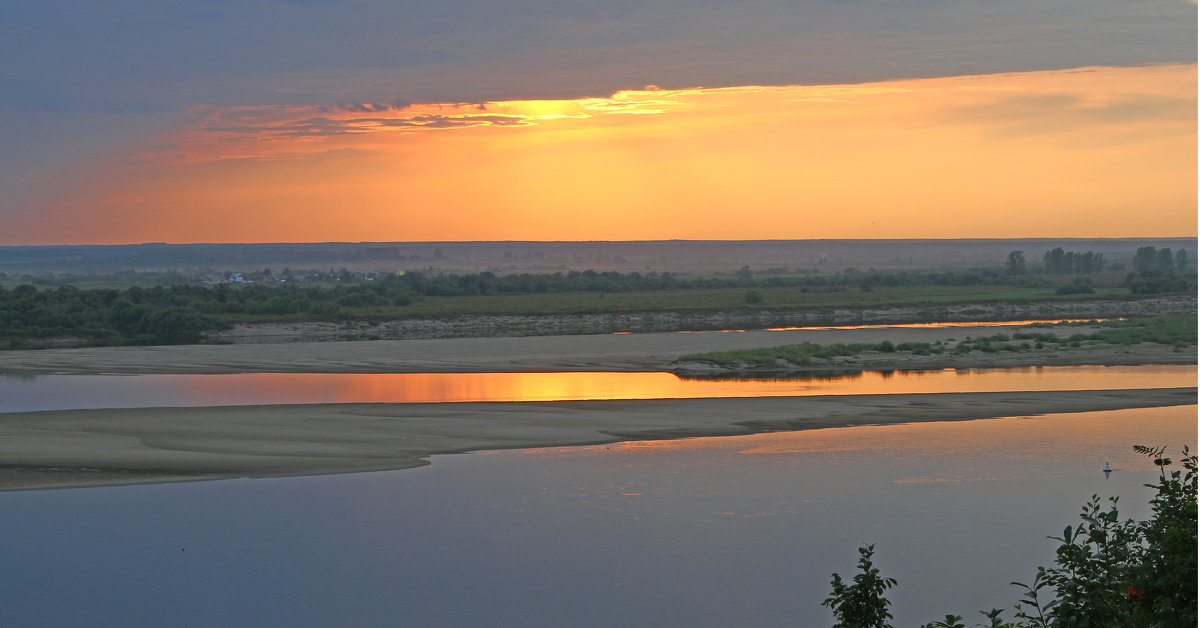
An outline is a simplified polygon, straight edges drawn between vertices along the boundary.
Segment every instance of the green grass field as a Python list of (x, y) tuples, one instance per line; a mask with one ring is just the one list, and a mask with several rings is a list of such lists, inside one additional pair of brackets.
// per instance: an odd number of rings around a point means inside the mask
[[(835, 308), (860, 309), (884, 306), (935, 306), (968, 303), (1051, 301), (1069, 301), (1102, 298), (1130, 298), (1129, 291), (1118, 287), (1098, 288), (1094, 294), (1056, 295), (1054, 287), (976, 286), (914, 286), (895, 288), (878, 288), (872, 291), (804, 292), (796, 288), (754, 288), (764, 298), (760, 303), (746, 303), (747, 289), (735, 288), (605, 293), (576, 292), (543, 294), (539, 293), (443, 297), (426, 297), (403, 306), (342, 307), (342, 317), (359, 320), (388, 320), (487, 315), (526, 315), (670, 311), (763, 310), (778, 309), (819, 311)], [(291, 322), (320, 319), (306, 313), (294, 315), (254, 315), (238, 314), (222, 315), (223, 319), (230, 323)]]

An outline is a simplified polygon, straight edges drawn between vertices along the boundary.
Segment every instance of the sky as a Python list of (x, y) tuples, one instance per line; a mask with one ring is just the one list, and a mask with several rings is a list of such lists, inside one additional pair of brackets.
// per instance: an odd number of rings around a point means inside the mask
[(738, 239), (966, 237), (1196, 237), (1197, 227), (1197, 8), (1185, 0), (842, 0), (446, 1), (434, 3), (357, 0), (6, 1), (0, 40), (0, 245), (197, 242)]

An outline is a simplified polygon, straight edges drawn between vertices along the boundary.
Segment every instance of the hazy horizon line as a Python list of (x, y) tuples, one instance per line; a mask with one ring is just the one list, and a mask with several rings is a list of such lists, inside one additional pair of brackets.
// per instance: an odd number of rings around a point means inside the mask
[(383, 245), (406, 244), (436, 245), (469, 244), (614, 244), (705, 243), (714, 244), (812, 242), (914, 242), (935, 241), (939, 242), (964, 241), (998, 242), (1007, 241), (1111, 241), (1134, 240), (1198, 240), (1197, 235), (1159, 236), (1142, 236), (1093, 237), (1085, 236), (1041, 237), (941, 237), (915, 238), (776, 238), (754, 239), (690, 239), (684, 238), (612, 240), (430, 240), (360, 241), (340, 240), (318, 241), (226, 241), (168, 242), (164, 241), (111, 243), (6, 244), (0, 244), (0, 248), (100, 247), (141, 246), (183, 246), (326, 245)]

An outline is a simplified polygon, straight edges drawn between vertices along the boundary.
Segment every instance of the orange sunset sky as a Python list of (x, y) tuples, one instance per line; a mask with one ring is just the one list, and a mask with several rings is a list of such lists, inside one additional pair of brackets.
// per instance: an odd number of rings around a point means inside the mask
[[(805, 84), (803, 72), (780, 71), (772, 84), (749, 84), (764, 73), (739, 71), (735, 63), (709, 86), (681, 87), (678, 79), (706, 78), (686, 64), (645, 72), (627, 60), (609, 64), (591, 86), (575, 81), (561, 98), (543, 84), (487, 86), (484, 78), (497, 62), (397, 69), (395, 75), (424, 78), (429, 97), (413, 100), (377, 66), (340, 81), (299, 69), (272, 75), (270, 95), (228, 87), (247, 79), (237, 74), (209, 93), (178, 94), (170, 104), (148, 112), (85, 104), (57, 111), (44, 103), (13, 114), (36, 126), (58, 115), (79, 140), (60, 130), (58, 154), (25, 140), (33, 164), (13, 156), (0, 244), (48, 244), (166, 242), (549, 240), (1196, 236), (1197, 74), (1193, 46), (1180, 46), (1147, 63), (1040, 68), (1031, 62), (1012, 62), (1009, 70), (981, 72), (997, 64), (940, 64), (924, 78), (865, 78), (849, 71)], [(505, 51), (548, 75), (564, 71), (533, 51)], [(599, 92), (616, 76), (619, 82), (646, 77), (662, 85)], [(441, 74), (457, 72), (472, 89), (456, 92)], [(470, 95), (471, 100), (435, 99), (436, 95)]]

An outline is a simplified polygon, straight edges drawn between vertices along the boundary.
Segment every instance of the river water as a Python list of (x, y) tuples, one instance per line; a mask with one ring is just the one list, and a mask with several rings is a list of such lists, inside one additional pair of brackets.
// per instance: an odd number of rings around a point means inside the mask
[(1098, 389), (1153, 388), (1196, 386), (1197, 365), (1160, 365), (1156, 366), (1091, 366), (878, 372), (765, 379), (712, 379), (684, 378), (668, 373), (620, 373), (606, 372), (362, 374), (249, 373), (218, 375), (76, 375), (0, 376), (0, 412), (96, 408), (214, 406), (272, 404), (528, 401), (742, 397)]
[[(832, 622), (822, 606), (833, 570), (852, 577), (859, 544), (877, 543), (877, 565), (901, 584), (891, 594), (898, 626), (914, 626), (952, 612), (976, 618), (976, 610), (1009, 607), (1019, 594), (1008, 582), (1031, 579), (1036, 565), (1052, 562), (1055, 545), (1044, 537), (1061, 532), (1092, 493), (1122, 496), (1123, 515), (1144, 517), (1155, 469), (1129, 449), (1135, 443), (1196, 446), (1196, 406), (861, 427), (587, 447), (516, 450), (434, 457), (432, 466), (395, 472), (0, 493), (1, 626), (227, 625), (486, 626), (822, 626)], [(1106, 461), (1115, 469), (1107, 479), (1101, 471)]]
[[(828, 594), (831, 571), (854, 576), (858, 545), (877, 542), (877, 565), (901, 584), (890, 593), (897, 626), (915, 626), (952, 612), (978, 619), (977, 610), (1011, 607), (1020, 594), (1008, 582), (1031, 579), (1037, 564), (1050, 565), (1056, 545), (1044, 538), (1075, 522), (1081, 505), (1093, 494), (1121, 496), (1122, 515), (1145, 518), (1155, 468), (1130, 450), (1133, 444), (1196, 447), (1197, 406), (828, 429), (754, 435), (436, 456), (429, 467), (381, 473), (0, 493), (0, 626), (228, 625), (481, 626), (822, 626), (833, 620), (820, 603)], [(587, 374), (525, 374), (503, 385), (379, 375), (264, 375), (222, 376), (49, 376), (0, 379), (2, 411), (51, 408), (414, 400), (633, 398), (616, 384), (525, 380)], [(1195, 386), (1196, 366), (1174, 367), (1073, 367), (812, 378), (802, 380), (699, 382), (704, 386), (733, 386), (740, 396)], [(665, 374), (601, 374), (616, 377), (653, 375), (675, 387), (694, 384)], [(678, 396), (674, 388), (646, 395)]]

